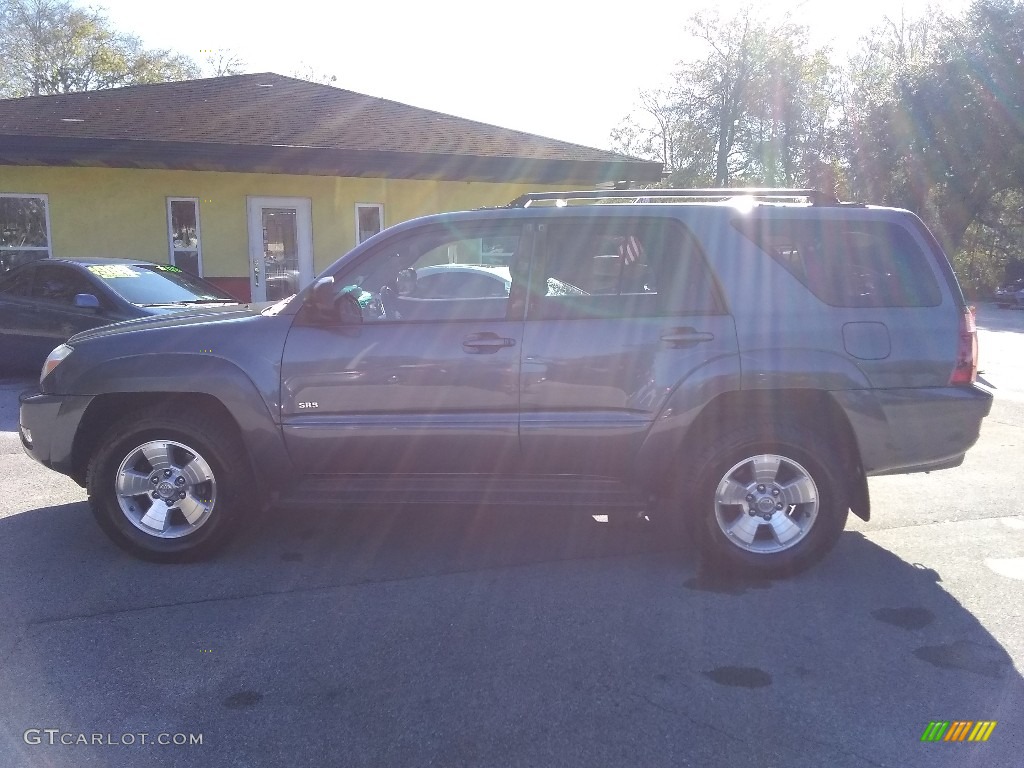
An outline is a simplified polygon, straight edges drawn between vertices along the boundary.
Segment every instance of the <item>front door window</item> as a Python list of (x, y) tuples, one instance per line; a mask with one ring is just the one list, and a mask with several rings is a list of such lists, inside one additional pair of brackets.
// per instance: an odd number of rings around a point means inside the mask
[[(347, 285), (358, 286), (361, 292), (364, 322), (437, 322), (505, 319), (508, 310), (514, 271), (524, 263), (519, 257), (519, 225), (492, 226), (459, 230), (450, 227), (436, 228), (390, 243), (362, 262), (341, 279)], [(498, 253), (489, 245), (499, 240), (505, 249)]]

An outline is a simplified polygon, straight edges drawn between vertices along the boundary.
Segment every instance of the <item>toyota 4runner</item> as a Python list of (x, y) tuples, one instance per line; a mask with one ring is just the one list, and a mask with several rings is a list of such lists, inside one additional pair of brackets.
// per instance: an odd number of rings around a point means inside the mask
[(43, 369), (38, 391), (21, 395), (20, 435), (28, 454), (86, 487), (96, 519), (113, 541), (139, 556), (164, 562), (205, 555), (224, 542), (232, 529), (267, 503), (342, 507), (353, 503), (518, 504), (586, 508), (590, 513), (648, 514), (653, 522), (683, 523), (717, 565), (773, 577), (796, 572), (819, 560), (839, 538), (849, 513), (869, 519), (868, 476), (957, 467), (976, 440), (992, 396), (975, 385), (978, 353), (974, 321), (946, 257), (923, 223), (909, 211), (839, 202), (812, 190), (650, 190), (531, 194), (503, 208), (441, 214), (406, 222), (377, 234), (331, 265), (310, 287), (279, 303), (130, 321), (79, 334), (52, 352)]

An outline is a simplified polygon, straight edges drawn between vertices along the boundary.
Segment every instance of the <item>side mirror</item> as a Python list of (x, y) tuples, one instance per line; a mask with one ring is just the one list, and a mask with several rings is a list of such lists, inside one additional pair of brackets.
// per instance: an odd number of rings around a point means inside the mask
[(334, 276), (326, 276), (318, 279), (315, 283), (312, 291), (311, 302), (319, 315), (326, 317), (332, 314), (333, 310), (333, 303), (336, 296)]
[(362, 309), (356, 296), (351, 291), (344, 291), (338, 297), (335, 304), (337, 312), (336, 315), (342, 325), (361, 325), (363, 321)]
[(333, 276), (326, 276), (317, 280), (312, 291), (312, 303), (319, 316), (330, 322), (348, 326), (362, 324), (363, 320), (362, 311), (358, 298), (361, 292), (359, 288), (355, 286), (338, 289)]
[(73, 303), (76, 308), (92, 310), (98, 312), (101, 308), (98, 298), (95, 295), (87, 293), (79, 293), (81, 294), (76, 294)]

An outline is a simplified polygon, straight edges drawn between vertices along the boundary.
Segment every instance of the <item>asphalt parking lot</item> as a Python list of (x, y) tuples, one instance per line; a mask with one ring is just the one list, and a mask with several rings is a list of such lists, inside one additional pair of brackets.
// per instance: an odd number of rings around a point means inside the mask
[[(646, 525), (608, 525), (550, 508), (517, 513), (494, 509), (359, 510), (335, 514), (281, 510), (253, 525), (220, 557), (207, 563), (163, 567), (134, 560), (109, 544), (91, 518), (82, 489), (24, 457), (17, 439), (16, 394), (25, 381), (0, 382), (0, 645), (0, 766), (632, 766), (1021, 766), (1024, 762), (1024, 323), (1024, 312), (980, 308), (981, 377), (997, 395), (993, 410), (963, 466), (935, 474), (871, 479), (873, 521), (852, 519), (836, 550), (821, 566), (791, 581), (728, 584), (705, 577), (686, 543), (666, 542)], [(921, 743), (922, 732), (933, 721), (997, 721), (986, 743)]]

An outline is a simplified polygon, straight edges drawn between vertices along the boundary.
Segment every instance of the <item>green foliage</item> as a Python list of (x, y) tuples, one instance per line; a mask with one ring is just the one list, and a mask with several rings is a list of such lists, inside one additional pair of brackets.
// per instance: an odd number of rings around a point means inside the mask
[(101, 11), (77, 7), (66, 0), (0, 0), (0, 97), (44, 95), (183, 79), (197, 76), (200, 68), (187, 57), (166, 50), (146, 49), (138, 38), (115, 30)]
[(884, 19), (861, 43), (860, 49), (843, 66), (833, 61), (828, 51), (809, 49), (806, 29), (794, 23), (769, 24), (750, 5), (728, 19), (711, 12), (695, 13), (680, 48), (690, 52), (667, 91), (642, 94), (641, 108), (612, 133), (613, 146), (621, 152), (665, 161), (670, 186), (806, 185), (836, 191), (841, 197), (905, 207), (922, 215), (947, 249), (967, 290), (985, 296), (1005, 274), (1024, 268), (1024, 0), (976, 0), (961, 17), (948, 16), (935, 6), (919, 19)]
[[(861, 138), (851, 156), (856, 191), (922, 213), (951, 252), (959, 252), (969, 231), (1002, 193), (1024, 187), (1024, 75), (1021, 58), (1024, 47), (1024, 4), (1009, 0), (977, 0), (963, 18), (917, 23), (920, 39), (926, 24), (931, 24), (930, 44), (903, 58), (889, 60), (852, 86), (858, 111), (849, 118), (849, 129)], [(878, 79), (890, 77), (890, 88), (879, 87)]]
[(1019, 190), (1012, 190), (995, 196), (968, 228), (961, 247), (953, 257), (954, 266), (967, 292), (974, 298), (983, 298), (988, 296), (996, 285), (1024, 277), (1024, 194)]

